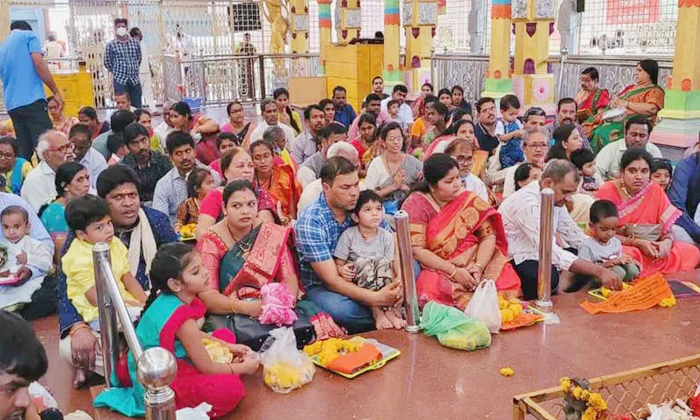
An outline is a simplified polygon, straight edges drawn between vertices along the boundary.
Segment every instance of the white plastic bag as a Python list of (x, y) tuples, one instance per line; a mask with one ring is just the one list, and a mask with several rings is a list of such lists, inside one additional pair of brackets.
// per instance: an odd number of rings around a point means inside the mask
[(177, 410), (176, 415), (176, 420), (210, 420), (208, 413), (211, 411), (212, 407), (209, 403), (203, 403), (194, 408), (184, 408)]
[(270, 346), (266, 340), (261, 355), (261, 359), (263, 367), (263, 382), (276, 392), (285, 394), (310, 382), (315, 374), (315, 367), (307, 355), (297, 349), (297, 343), (293, 328), (283, 327), (272, 330), (269, 334), (273, 341)]
[(492, 334), (497, 334), (500, 330), (502, 318), (499, 308), (498, 296), (494, 280), (484, 280), (479, 285), (474, 293), (465, 310), (465, 314), (470, 317), (478, 319), (484, 322)]

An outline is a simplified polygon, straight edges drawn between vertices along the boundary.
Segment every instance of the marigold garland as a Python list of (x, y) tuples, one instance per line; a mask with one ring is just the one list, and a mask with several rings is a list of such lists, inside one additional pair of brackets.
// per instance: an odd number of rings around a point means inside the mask
[(600, 393), (591, 392), (588, 390), (580, 386), (574, 381), (567, 377), (565, 377), (560, 379), (560, 385), (565, 394), (567, 394), (575, 400), (587, 402), (585, 403), (586, 408), (583, 412), (581, 420), (601, 420), (608, 419), (608, 407), (607, 403)]

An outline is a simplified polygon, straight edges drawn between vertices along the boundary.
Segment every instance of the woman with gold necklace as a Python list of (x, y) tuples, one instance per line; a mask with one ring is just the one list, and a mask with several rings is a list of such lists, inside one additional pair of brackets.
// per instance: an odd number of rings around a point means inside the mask
[(672, 205), (665, 192), (659, 185), (650, 181), (650, 169), (653, 158), (644, 148), (633, 148), (627, 150), (622, 156), (620, 165), (621, 171), (619, 179), (605, 183), (596, 194), (596, 199), (608, 200), (616, 204), (619, 214), (617, 234), (623, 245), (623, 252), (641, 263), (641, 277), (655, 273), (670, 274), (694, 269), (700, 262), (700, 251), (693, 245), (673, 240), (672, 227), (683, 213)]
[(299, 282), (291, 249), (291, 229), (268, 222), (260, 223), (257, 218), (258, 206), (255, 187), (247, 180), (237, 180), (228, 184), (223, 191), (224, 218), (206, 231), (198, 241), (197, 246), (201, 256), (203, 266), (208, 272), (209, 289), (198, 296), (206, 305), (208, 312), (221, 315), (234, 314), (243, 314), (257, 319), (262, 313), (262, 304), (260, 290), (264, 285), (273, 282), (285, 283), (291, 295), (297, 297), (299, 290)]
[(462, 182), (457, 161), (445, 153), (435, 153), (424, 162), (423, 173), (424, 182), (418, 185), (404, 203), (402, 208), (409, 216), (412, 251), (414, 259), (420, 263), (422, 269), (416, 282), (419, 303), (422, 307), (430, 300), (459, 308), (463, 311), (471, 298), (473, 292), (482, 280), (488, 279), (495, 280), (498, 292), (508, 298), (516, 297), (520, 290), (520, 279), (509, 261), (506, 238), (500, 215), (494, 208), (473, 193), (465, 189)]

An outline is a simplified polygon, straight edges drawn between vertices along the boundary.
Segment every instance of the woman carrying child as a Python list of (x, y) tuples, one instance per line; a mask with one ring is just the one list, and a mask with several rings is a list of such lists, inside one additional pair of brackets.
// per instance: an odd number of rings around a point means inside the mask
[(445, 154), (436, 153), (425, 162), (423, 172), (425, 182), (419, 185), (403, 204), (403, 208), (409, 215), (413, 257), (421, 264), (422, 270), (417, 280), (418, 303), (422, 306), (431, 300), (464, 309), (471, 298), (473, 292), (483, 279), (495, 279), (497, 288), (506, 298), (516, 297), (520, 290), (520, 279), (509, 262), (506, 238), (500, 215), (495, 209), (471, 192), (464, 189), (457, 161)]
[(693, 245), (674, 241), (672, 227), (683, 213), (672, 205), (664, 190), (657, 184), (650, 181), (650, 170), (653, 160), (652, 156), (643, 148), (633, 148), (627, 150), (622, 156), (620, 165), (621, 171), (619, 180), (606, 182), (596, 194), (596, 198), (608, 200), (615, 204), (619, 212), (620, 229), (616, 232), (623, 245), (623, 251), (641, 264), (641, 276), (645, 277), (653, 273), (669, 274), (692, 270), (700, 263), (700, 251)]
[(195, 167), (189, 175), (187, 179), (188, 191), (188, 199), (181, 203), (176, 212), (176, 223), (174, 228), (175, 232), (179, 232), (182, 227), (197, 222), (199, 215), (200, 203), (214, 187), (213, 176), (209, 170), (201, 167)]
[[(153, 289), (136, 328), (136, 334), (144, 350), (159, 346), (171, 352), (177, 360), (177, 377), (170, 386), (174, 390), (176, 408), (195, 407), (205, 402), (213, 406), (209, 414), (213, 418), (219, 418), (232, 412), (245, 395), (245, 388), (238, 375), (254, 373), (261, 363), (249, 347), (236, 344), (235, 336), (229, 330), (217, 330), (211, 335), (202, 331), (200, 327), (206, 313), (206, 306), (196, 296), (210, 288), (199, 254), (191, 246), (180, 243), (172, 243), (161, 246), (152, 263), (150, 276)], [(96, 407), (108, 407), (128, 416), (144, 416), (144, 390), (137, 378), (137, 364), (130, 353), (128, 359), (128, 375), (118, 374), (123, 388), (113, 388), (98, 395), (93, 402)], [(212, 360), (205, 342), (226, 350), (231, 360)]]

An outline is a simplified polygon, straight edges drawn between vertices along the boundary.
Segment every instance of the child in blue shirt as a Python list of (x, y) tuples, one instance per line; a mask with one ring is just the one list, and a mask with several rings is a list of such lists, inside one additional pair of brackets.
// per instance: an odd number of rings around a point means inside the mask
[(518, 99), (515, 95), (505, 95), (500, 102), (500, 107), (502, 119), (497, 121), (496, 125), (495, 132), (501, 143), (501, 148), (499, 154), (499, 160), (503, 169), (507, 168), (525, 160), (522, 148), (522, 138), (525, 134), (522, 122), (517, 118), (520, 110), (520, 103)]

